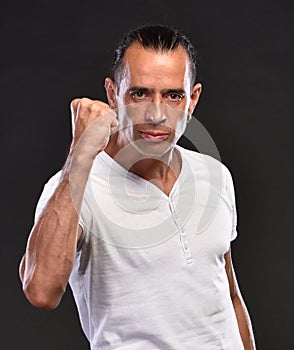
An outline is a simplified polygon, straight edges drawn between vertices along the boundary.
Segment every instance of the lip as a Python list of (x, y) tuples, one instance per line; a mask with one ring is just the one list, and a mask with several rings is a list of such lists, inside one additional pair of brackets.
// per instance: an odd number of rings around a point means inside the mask
[(169, 135), (169, 133), (166, 133), (158, 131), (140, 131), (141, 136), (145, 139), (152, 142), (157, 142), (164, 141)]

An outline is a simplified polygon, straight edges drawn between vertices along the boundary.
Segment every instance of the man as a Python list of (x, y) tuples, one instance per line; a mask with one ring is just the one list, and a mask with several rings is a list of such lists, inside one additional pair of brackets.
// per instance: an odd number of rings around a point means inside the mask
[(29, 238), (25, 254), (20, 264), (20, 275), (26, 297), (36, 307), (51, 309), (57, 307), (69, 281), (78, 309), (82, 327), (93, 349), (123, 349), (127, 350), (162, 349), (204, 349), (251, 350), (255, 348), (250, 320), (238, 287), (231, 260), (230, 243), (236, 236), (236, 220), (233, 185), (229, 170), (214, 158), (184, 149), (176, 145), (197, 104), (201, 91), (201, 84), (196, 82), (195, 51), (188, 38), (172, 29), (161, 26), (144, 26), (129, 32), (122, 40), (115, 54), (112, 78), (105, 78), (105, 88), (109, 104), (84, 98), (74, 100), (71, 105), (72, 114), (73, 138), (69, 154), (62, 170), (53, 177), (46, 186), (37, 206), (36, 221)]

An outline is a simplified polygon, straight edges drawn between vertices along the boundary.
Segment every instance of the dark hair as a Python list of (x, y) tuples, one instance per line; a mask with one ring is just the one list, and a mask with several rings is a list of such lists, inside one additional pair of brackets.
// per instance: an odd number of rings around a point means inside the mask
[(141, 26), (128, 32), (123, 36), (116, 49), (114, 54), (114, 58), (111, 71), (113, 79), (117, 82), (120, 80), (122, 71), (122, 61), (126, 51), (132, 43), (137, 42), (141, 44), (143, 48), (151, 49), (157, 52), (164, 52), (176, 50), (180, 44), (186, 51), (190, 60), (191, 75), (192, 84), (196, 83), (196, 74), (197, 52), (188, 38), (177, 30), (163, 25), (147, 25), (145, 26)]

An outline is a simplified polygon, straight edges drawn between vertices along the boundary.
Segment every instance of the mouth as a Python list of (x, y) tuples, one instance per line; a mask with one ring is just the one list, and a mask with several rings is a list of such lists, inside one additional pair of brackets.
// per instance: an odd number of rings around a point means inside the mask
[(145, 139), (152, 142), (159, 142), (163, 141), (167, 139), (169, 135), (169, 133), (166, 133), (158, 131), (139, 131), (141, 136)]

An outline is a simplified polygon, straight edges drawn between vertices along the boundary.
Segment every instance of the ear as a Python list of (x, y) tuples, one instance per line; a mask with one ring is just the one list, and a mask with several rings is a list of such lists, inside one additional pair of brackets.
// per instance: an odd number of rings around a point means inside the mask
[(199, 83), (196, 83), (192, 89), (191, 94), (191, 99), (190, 104), (188, 110), (188, 114), (193, 114), (195, 108), (198, 102), (202, 89), (202, 85)]
[(104, 87), (105, 88), (108, 101), (110, 108), (115, 109), (117, 108), (116, 89), (115, 84), (113, 80), (111, 78), (107, 77), (105, 80)]

